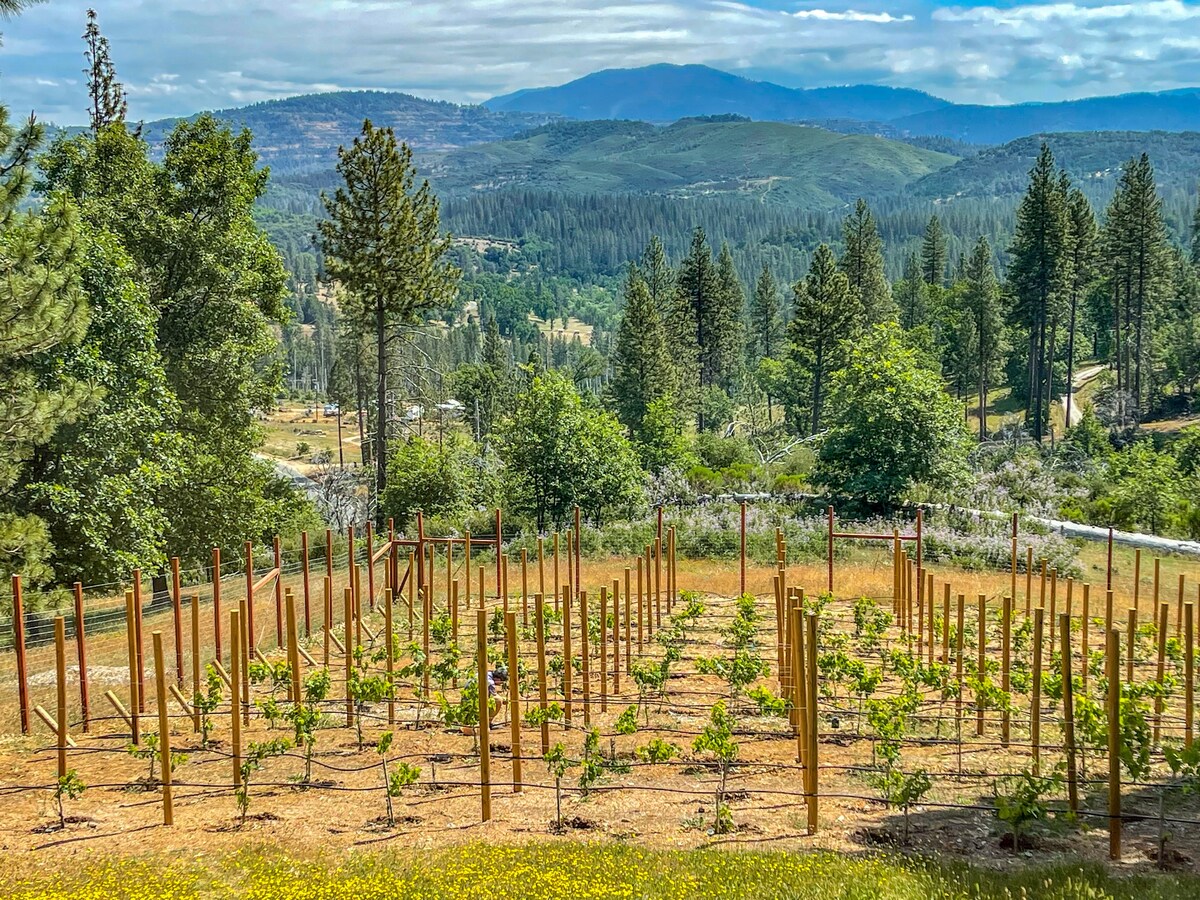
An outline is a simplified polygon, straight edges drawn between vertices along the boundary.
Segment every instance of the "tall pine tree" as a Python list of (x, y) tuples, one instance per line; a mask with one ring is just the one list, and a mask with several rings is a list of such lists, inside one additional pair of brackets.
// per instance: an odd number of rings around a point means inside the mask
[(1003, 317), (1000, 302), (1000, 290), (993, 266), (991, 248), (986, 238), (980, 237), (965, 265), (963, 301), (970, 330), (970, 342), (973, 353), (972, 366), (977, 384), (979, 411), (979, 438), (982, 442), (986, 438), (987, 398), (992, 382), (997, 374), (1002, 352)]
[(779, 290), (769, 265), (764, 265), (756, 284), (749, 311), (750, 331), (748, 346), (750, 359), (756, 362), (765, 358), (774, 358), (779, 351), (784, 335), (784, 328), (781, 310)]
[(612, 378), (608, 388), (618, 418), (636, 440), (641, 440), (643, 421), (651, 404), (671, 395), (674, 372), (663, 326), (646, 281), (637, 267), (631, 264), (626, 280), (624, 309), (618, 330), (612, 361)]
[(886, 277), (884, 266), (883, 247), (874, 218), (865, 201), (861, 198), (856, 202), (855, 211), (844, 219), (842, 231), (845, 250), (839, 262), (839, 268), (847, 277), (853, 297), (858, 304), (863, 329), (895, 316), (895, 309), (890, 285)]
[(815, 251), (808, 275), (794, 286), (794, 315), (789, 328), (792, 362), (800, 379), (807, 387), (806, 396), (794, 396), (792, 417), (799, 427), (802, 418), (809, 434), (819, 432), (823, 404), (830, 376), (844, 365), (845, 343), (856, 331), (857, 307), (852, 301), (849, 282), (845, 274), (839, 271), (833, 254), (828, 245), (822, 244)]
[(90, 8), (87, 12), (87, 24), (83, 38), (86, 44), (85, 57), (87, 65), (90, 125), (93, 135), (106, 125), (125, 120), (127, 109), (127, 100), (122, 84), (117, 80), (115, 68), (111, 58), (109, 43), (100, 31), (96, 11)]
[(1079, 309), (1096, 277), (1097, 271), (1097, 250), (1098, 230), (1093, 211), (1087, 197), (1077, 188), (1072, 188), (1068, 194), (1067, 209), (1070, 264), (1071, 274), (1068, 301), (1068, 341), (1066, 367), (1066, 404), (1064, 414), (1067, 427), (1071, 426), (1073, 417), (1074, 369)]
[(946, 238), (939, 217), (935, 214), (930, 219), (926, 227), (921, 248), (921, 271), (924, 282), (931, 287), (941, 287), (945, 285), (948, 262), (948, 251)]

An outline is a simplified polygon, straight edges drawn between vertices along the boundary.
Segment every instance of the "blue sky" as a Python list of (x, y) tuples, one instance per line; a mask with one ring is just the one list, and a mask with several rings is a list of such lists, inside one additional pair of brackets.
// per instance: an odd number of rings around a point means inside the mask
[[(867, 82), (923, 89), (958, 102), (999, 103), (1062, 99), (1139, 90), (1160, 90), (1200, 84), (1200, 4), (1169, 0), (1142, 2), (931, 2), (927, 0), (743, 0), (197, 0), (93, 0), (130, 97), (131, 118), (149, 119), (315, 91), (368, 88), (401, 90), (427, 97), (470, 103), (523, 87), (560, 83), (601, 68), (636, 66), (659, 62), (702, 63), (796, 87)], [(87, 3), (51, 0), (0, 26), (0, 99), (18, 111), (34, 109), (44, 118), (66, 124), (86, 121), (81, 39)]]

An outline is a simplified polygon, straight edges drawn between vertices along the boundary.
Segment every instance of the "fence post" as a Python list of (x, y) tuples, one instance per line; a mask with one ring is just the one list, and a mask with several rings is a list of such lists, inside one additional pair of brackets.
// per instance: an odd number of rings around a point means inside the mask
[(333, 626), (332, 587), (330, 576), (324, 576), (322, 580), (323, 592), (323, 629), (324, 633), (323, 646), (323, 664), (324, 668), (329, 668), (331, 630)]
[[(977, 662), (977, 677), (982, 682), (986, 671), (985, 660), (986, 634), (986, 596), (982, 593), (978, 595), (977, 606), (978, 623), (977, 630), (978, 657)], [(977, 699), (976, 705), (977, 709), (976, 734), (980, 737), (984, 732), (984, 721), (985, 713), (982, 703)]]
[(1139, 609), (1140, 605), (1141, 558), (1141, 548), (1135, 548), (1134, 577), (1133, 603), (1135, 609)]
[[(480, 776), (482, 821), (489, 821), (491, 817), (490, 772), (490, 749), (489, 742), (490, 720), (489, 699), (487, 683), (488, 669), (487, 638), (487, 616), (486, 605), (481, 595), (476, 617), (477, 624), (476, 637), (476, 681), (479, 710), (478, 740), (480, 756)], [(513, 672), (510, 677), (515, 678), (517, 673)]]
[(589, 727), (591, 723), (590, 688), (590, 653), (589, 638), (590, 624), (588, 616), (587, 603), (587, 591), (579, 590), (579, 601), (581, 665), (582, 699), (584, 727)]
[(1026, 574), (1025, 597), (1025, 607), (1026, 615), (1030, 615), (1032, 599), (1033, 548), (1029, 546), (1026, 551)]
[[(654, 545), (654, 589), (657, 623), (661, 628), (662, 578), (663, 531), (663, 508), (661, 504), (657, 507), (657, 524), (656, 537)], [(671, 612), (670, 598), (668, 596), (667, 613)]]
[(221, 611), (221, 556), (219, 547), (214, 547), (212, 551), (212, 585), (214, 640), (214, 658), (218, 661), (223, 661), (223, 653)]
[(1031, 750), (1033, 762), (1033, 771), (1035, 775), (1040, 774), (1042, 676), (1045, 608), (1040, 607), (1034, 610), (1033, 669), (1030, 710), (1031, 714)]
[(200, 695), (200, 676), (201, 668), (199, 595), (194, 593), (191, 597), (191, 643), (193, 694), (192, 702), (193, 710), (193, 724), (194, 732), (198, 733), (201, 729), (201, 710), (197, 701)]
[(159, 732), (158, 736), (161, 761), (164, 825), (173, 826), (172, 770), (171, 759), (171, 747), (164, 658), (161, 631), (154, 631), (152, 635), (154, 660), (156, 673), (156, 693), (158, 708)]
[[(1166, 602), (1157, 607), (1156, 625), (1157, 631), (1157, 657), (1156, 682), (1162, 687), (1165, 676), (1165, 659), (1166, 637), (1169, 620), (1169, 606)], [(1161, 694), (1155, 698), (1155, 718), (1153, 732), (1153, 743), (1157, 744), (1160, 738), (1161, 722), (1163, 711), (1163, 700)]]
[[(393, 604), (394, 596), (392, 588), (388, 587), (384, 591), (383, 605), (384, 609), (384, 616), (386, 669), (388, 685), (388, 725), (393, 725), (395, 720), (394, 640), (393, 617)], [(457, 608), (454, 612), (454, 621), (456, 626), (457, 614)], [(457, 590), (457, 583), (454, 584), (455, 594)], [(429, 664), (427, 659), (424, 664)]]
[(925, 592), (928, 608), (928, 640), (927, 647), (928, 663), (931, 667), (934, 661), (936, 641), (935, 611), (936, 599), (934, 589), (934, 580), (932, 572), (927, 572)]
[(1126, 682), (1132, 685), (1134, 674), (1134, 664), (1135, 646), (1137, 622), (1137, 609), (1132, 607), (1128, 609), (1127, 618), (1127, 637), (1126, 660)]
[(552, 536), (553, 570), (553, 590), (551, 593), (556, 614), (560, 611), (559, 604), (559, 594), (561, 581), (560, 576), (560, 533), (556, 530)]
[(1081, 671), (1082, 685), (1086, 689), (1088, 685), (1088, 658), (1090, 654), (1090, 644), (1089, 640), (1090, 630), (1090, 583), (1084, 582), (1083, 587), (1081, 627)]
[(143, 628), (143, 608), (141, 592), (141, 574), (140, 569), (135, 569), (133, 573), (134, 616), (135, 633), (136, 637), (135, 646), (137, 665), (138, 692), (137, 701), (139, 712), (144, 714), (146, 710), (145, 705), (145, 670)]
[[(1011, 647), (1013, 603), (1012, 598), (1004, 597), (1002, 608), (1002, 690), (1006, 693), (1010, 692), (1011, 656)], [(1002, 713), (1001, 721), (1002, 727), (1002, 746), (1007, 747), (1010, 741), (1011, 723), (1011, 713), (1006, 708)]]
[(562, 607), (563, 656), (564, 660), (563, 675), (564, 707), (564, 716), (567, 723), (572, 722), (573, 710), (572, 697), (573, 693), (572, 678), (573, 680), (571, 618), (571, 588), (569, 584), (563, 586)]
[(73, 586), (77, 658), (79, 673), (79, 680), (82, 717), (82, 729), (86, 734), (90, 729), (90, 711), (85, 632), (85, 621), (83, 603), (83, 591), (81, 582), (75, 582)]
[(818, 729), (819, 725), (818, 710), (819, 697), (816, 660), (818, 652), (817, 614), (810, 614), (807, 618), (808, 629), (806, 662), (808, 687), (808, 726), (806, 730), (808, 739), (808, 761), (810, 802), (808, 806), (808, 834), (815, 834), (818, 829), (819, 807), (819, 767), (818, 756), (819, 750)]
[(522, 624), (524, 628), (528, 628), (529, 622), (528, 568), (528, 563), (527, 548), (522, 547), (520, 556), (521, 562), (521, 579), (522, 587), (521, 591), (522, 601)]
[(600, 608), (598, 633), (599, 643), (599, 666), (600, 696), (600, 709), (602, 713), (607, 711), (607, 655), (608, 649), (607, 630), (608, 594), (606, 585), (600, 587)]
[(1114, 531), (1111, 525), (1108, 530), (1107, 541), (1106, 589), (1112, 591), (1112, 567), (1113, 545), (1113, 539)]
[(1189, 747), (1193, 744), (1194, 704), (1194, 610), (1192, 602), (1187, 602), (1184, 607), (1185, 681), (1185, 746)]
[(287, 656), (289, 661), (292, 701), (298, 707), (302, 701), (300, 663), (297, 614), (294, 594), (290, 588), (286, 591), (286, 598)]
[(126, 590), (126, 605), (128, 665), (130, 684), (130, 699), (131, 737), (132, 743), (136, 745), (140, 744), (140, 736), (139, 713), (140, 708), (138, 666), (138, 657), (136, 645), (136, 625), (135, 596), (133, 590)]
[(1070, 621), (1069, 614), (1064, 614), (1060, 617), (1061, 649), (1061, 671), (1063, 687), (1063, 699), (1064, 711), (1063, 728), (1064, 748), (1066, 756), (1066, 764), (1069, 807), (1073, 814), (1078, 812), (1078, 791), (1075, 752), (1074, 711), (1071, 654)]
[(306, 638), (311, 636), (311, 609), (310, 586), (310, 575), (308, 534), (307, 530), (302, 530), (301, 536), (302, 585), (303, 589), (304, 618), (305, 634)]
[(943, 609), (942, 648), (941, 658), (941, 662), (948, 665), (950, 660), (949, 651), (950, 620), (951, 602), (951, 587), (949, 581), (944, 584)]
[[(537, 649), (537, 669), (539, 705), (542, 712), (540, 728), (541, 744), (541, 751), (543, 756), (549, 752), (549, 724), (546, 718), (547, 702), (547, 674), (545, 640), (544, 596), (540, 592), (535, 595), (535, 625)], [(510, 673), (510, 678), (515, 678), (515, 673)]]
[[(464, 553), (464, 559), (463, 580), (465, 589), (464, 598), (465, 609), (469, 610), (471, 602), (471, 550), (472, 546), (471, 533), (468, 529), (463, 535)], [(409, 580), (411, 580), (412, 557), (410, 553), (410, 575)], [(412, 639), (411, 615), (410, 618), (410, 630), (409, 639)]]
[(59, 616), (54, 619), (56, 662), (56, 684), (57, 716), (56, 720), (57, 764), (58, 777), (60, 781), (66, 776), (67, 772), (68, 710), (67, 712), (65, 625), (65, 617)]
[(229, 612), (231, 651), (230, 670), (231, 694), (231, 759), (233, 767), (233, 785), (235, 789), (241, 787), (241, 718), (239, 712), (239, 698), (241, 678), (241, 655), (238, 649), (242, 642), (239, 613), (238, 609)]
[[(368, 604), (371, 611), (375, 610), (375, 573), (374, 550), (374, 529), (372, 521), (367, 521), (366, 526), (366, 561), (368, 577)], [(429, 577), (432, 579), (432, 569)]]
[(354, 710), (353, 701), (350, 690), (353, 658), (353, 590), (347, 586), (344, 590), (343, 604), (344, 608), (344, 666), (346, 727), (352, 727), (354, 723)]
[(624, 569), (624, 628), (625, 650), (625, 666), (627, 675), (631, 670), (631, 661), (632, 657), (631, 640), (632, 633), (631, 628), (631, 569), (627, 565)]
[(1109, 782), (1108, 789), (1108, 819), (1110, 843), (1109, 855), (1111, 859), (1119, 859), (1121, 855), (1121, 803), (1120, 780), (1120, 755), (1121, 741), (1119, 716), (1120, 688), (1120, 669), (1119, 665), (1120, 635), (1116, 629), (1107, 629), (1106, 634), (1106, 658), (1107, 692), (1106, 700), (1108, 727)]
[(257, 636), (255, 630), (254, 607), (254, 584), (253, 545), (251, 541), (246, 541), (244, 545), (245, 559), (245, 573), (246, 587), (245, 614), (242, 620), (243, 642), (249, 648), (255, 647), (257, 643)]
[(612, 596), (613, 627), (612, 636), (613, 656), (612, 667), (614, 696), (620, 694), (620, 658), (621, 654), (620, 639), (620, 579), (613, 579), (612, 586)]
[(539, 578), (539, 582), (538, 593), (545, 595), (546, 591), (545, 550), (543, 536), (539, 534), (537, 538), (537, 547)]
[(1014, 599), (1017, 595), (1018, 528), (1018, 514), (1014, 512), (1012, 515), (1011, 530), (1011, 577), (1010, 592)]
[(509, 716), (510, 720), (513, 793), (520, 793), (522, 789), (522, 769), (521, 726), (519, 680), (517, 672), (518, 660), (516, 612), (512, 611), (505, 615), (509, 698)]
[(171, 557), (171, 592), (174, 632), (174, 646), (176, 662), (177, 686), (181, 688), (184, 680), (182, 625), (182, 608), (180, 562), (178, 557)]
[(251, 657), (251, 637), (246, 626), (248, 619), (248, 603), (243, 599), (239, 604), (240, 642), (233, 651), (241, 656), (241, 685), (234, 690), (240, 705), (243, 725), (249, 727), (250, 711), (250, 691), (249, 668)]

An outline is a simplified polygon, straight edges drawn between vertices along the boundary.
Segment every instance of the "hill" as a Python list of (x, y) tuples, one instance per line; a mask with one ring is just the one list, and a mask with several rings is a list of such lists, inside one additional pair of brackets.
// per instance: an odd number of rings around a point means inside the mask
[[(360, 132), (364, 118), (370, 118), (375, 124), (393, 126), (399, 139), (406, 141), (416, 150), (446, 150), (476, 143), (502, 140), (549, 121), (551, 116), (518, 112), (500, 112), (481, 107), (426, 100), (401, 93), (374, 91), (343, 91), (299, 96), (214, 112), (217, 117), (235, 126), (249, 128), (262, 161), (280, 175), (331, 168), (339, 145), (349, 144)], [(152, 143), (159, 143), (178, 119), (147, 122), (143, 132)]]
[(1023, 136), (1042, 133), (1096, 131), (1139, 131), (1158, 130), (1172, 132), (1200, 130), (1200, 87), (1156, 93), (1133, 93), (1055, 103), (1042, 103), (1005, 106), (949, 105), (943, 108), (892, 117), (891, 125), (915, 135), (936, 135), (974, 143), (993, 144), (1011, 141)]
[(982, 199), (1014, 197), (1023, 193), (1028, 184), (1028, 173), (1033, 166), (1043, 140), (1051, 147), (1057, 161), (1090, 196), (1106, 201), (1120, 175), (1121, 164), (1145, 151), (1150, 156), (1160, 188), (1170, 193), (1173, 188), (1190, 192), (1200, 167), (1200, 132), (1173, 133), (1164, 131), (1144, 132), (1105, 132), (1032, 135), (984, 150), (916, 181), (907, 190), (913, 197), (926, 199), (977, 198)]
[(491, 99), (484, 104), (495, 111), (551, 113), (577, 119), (633, 119), (664, 123), (687, 117), (735, 113), (759, 120), (782, 121), (816, 119), (846, 119), (876, 121), (940, 109), (948, 102), (920, 91), (868, 85), (797, 90), (768, 82), (750, 80), (705, 66), (662, 64), (632, 69), (611, 69), (594, 73), (560, 86), (524, 90)]
[(956, 157), (868, 135), (846, 135), (813, 127), (724, 117), (682, 120), (665, 128), (638, 122), (610, 121), (550, 124), (511, 140), (424, 156), (423, 166), (440, 191), (451, 194), (525, 187), (569, 193), (655, 193), (681, 197), (740, 196), (772, 204), (822, 208), (840, 205), (862, 195), (873, 196), (893, 192), (923, 176), (953, 164)]

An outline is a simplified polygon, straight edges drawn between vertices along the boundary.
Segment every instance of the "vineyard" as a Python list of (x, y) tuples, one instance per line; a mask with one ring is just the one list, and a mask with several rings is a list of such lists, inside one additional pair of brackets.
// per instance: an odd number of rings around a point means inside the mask
[(0, 829), (9, 848), (120, 849), (132, 838), (145, 849), (235, 849), (267, 837), (298, 849), (388, 844), (434, 847), (464, 843), (606, 836), (650, 847), (775, 845), (835, 849), (908, 847), (975, 858), (1070, 853), (1148, 867), (1187, 868), (1200, 850), (1200, 749), (1194, 745), (1195, 585), (1185, 561), (1133, 559), (1134, 575), (1111, 547), (1097, 582), (1061, 575), (1025, 549), (1014, 521), (1009, 571), (969, 572), (926, 564), (918, 520), (888, 534), (837, 530), (830, 512), (826, 560), (791, 560), (782, 529), (776, 537), (774, 565), (680, 559), (671, 521), (637, 559), (583, 558), (576, 529), (506, 547), (499, 512), (493, 535), (326, 534), (323, 544), (243, 558), (145, 583), (136, 573), (126, 591), (76, 591), (72, 615), (23, 613), (20, 583), (0, 694), (4, 747)]

